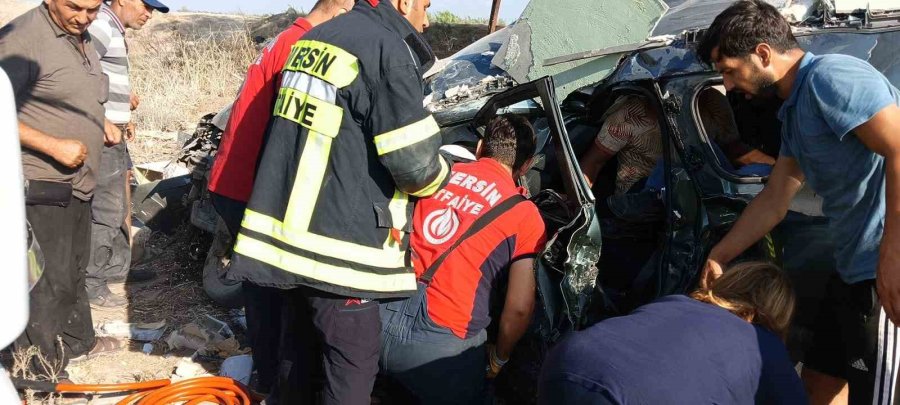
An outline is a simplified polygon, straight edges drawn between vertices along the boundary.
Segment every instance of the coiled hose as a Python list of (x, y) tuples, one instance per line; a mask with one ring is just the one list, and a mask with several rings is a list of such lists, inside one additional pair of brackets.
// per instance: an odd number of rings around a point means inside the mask
[(193, 405), (208, 402), (225, 405), (248, 405), (262, 401), (262, 397), (252, 392), (249, 388), (230, 378), (224, 377), (200, 377), (185, 380), (174, 383), (167, 379), (133, 383), (113, 384), (57, 384), (46, 382), (38, 382), (19, 379), (13, 379), (14, 386), (19, 390), (28, 389), (43, 392), (68, 393), (111, 393), (136, 391), (117, 403), (117, 405), (162, 405), (183, 402), (189, 405)]

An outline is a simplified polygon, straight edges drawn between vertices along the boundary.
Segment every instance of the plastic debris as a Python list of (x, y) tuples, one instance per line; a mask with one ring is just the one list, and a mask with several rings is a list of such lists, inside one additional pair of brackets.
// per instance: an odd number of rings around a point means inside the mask
[(136, 341), (148, 342), (158, 340), (163, 336), (166, 326), (166, 322), (162, 321), (153, 323), (128, 323), (120, 321), (111, 321), (102, 323), (95, 325), (95, 331), (98, 336), (108, 336), (120, 338), (124, 338)]
[(185, 378), (191, 378), (200, 376), (208, 374), (206, 370), (202, 365), (192, 361), (189, 359), (184, 359), (176, 365), (175, 375)]
[(182, 328), (180, 331), (173, 331), (166, 340), (166, 342), (169, 348), (174, 350), (181, 349), (189, 349), (197, 351), (204, 350), (211, 339), (208, 333), (202, 330), (198, 325), (191, 323)]
[(240, 355), (238, 356), (233, 356), (228, 358), (222, 363), (219, 375), (223, 377), (229, 377), (244, 384), (249, 384), (252, 372), (253, 364), (252, 356), (248, 355)]
[(226, 323), (219, 320), (209, 315), (205, 315), (205, 317), (201, 319), (200, 323), (203, 328), (210, 333), (211, 333), (213, 338), (218, 337), (224, 338), (229, 338), (235, 336), (231, 329)]

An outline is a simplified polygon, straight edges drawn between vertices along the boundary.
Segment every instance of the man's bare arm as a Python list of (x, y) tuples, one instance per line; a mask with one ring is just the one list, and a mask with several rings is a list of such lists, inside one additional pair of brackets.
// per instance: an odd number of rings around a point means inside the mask
[(728, 263), (767, 234), (784, 218), (794, 197), (801, 187), (805, 178), (796, 160), (792, 158), (782, 156), (777, 159), (772, 172), (765, 187), (756, 198), (752, 200), (730, 231), (711, 251), (705, 267), (701, 285), (705, 286), (722, 273), (722, 265)]
[(732, 159), (732, 162), (741, 167), (751, 164), (763, 164), (774, 165), (777, 160), (757, 149), (752, 149), (747, 152), (743, 154)]
[(529, 258), (515, 261), (510, 265), (509, 281), (504, 308), (500, 320), (500, 324), (496, 348), (497, 356), (502, 360), (508, 359), (515, 345), (526, 331), (531, 321), (535, 300), (534, 259)]
[(78, 140), (56, 138), (46, 134), (23, 123), (18, 123), (20, 142), (24, 148), (44, 154), (52, 158), (64, 166), (71, 168), (77, 168), (83, 163), (87, 155), (87, 149), (85, 145)]
[(886, 182), (886, 204), (884, 232), (881, 242), (876, 282), (878, 294), (886, 313), (895, 325), (900, 324), (900, 136), (900, 107), (892, 105), (883, 109), (867, 122), (856, 128), (854, 132), (863, 143), (871, 150), (885, 158)]
[(603, 149), (595, 144), (581, 157), (579, 164), (587, 182), (593, 188), (593, 183), (599, 173), (605, 165), (615, 154)]

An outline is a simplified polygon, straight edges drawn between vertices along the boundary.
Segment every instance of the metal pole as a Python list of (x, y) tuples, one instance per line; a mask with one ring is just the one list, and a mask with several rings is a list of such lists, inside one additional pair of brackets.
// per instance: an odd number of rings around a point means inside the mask
[(498, 19), (501, 0), (493, 0), (493, 2), (490, 16), (489, 27), (489, 34), (495, 32), (497, 28)]

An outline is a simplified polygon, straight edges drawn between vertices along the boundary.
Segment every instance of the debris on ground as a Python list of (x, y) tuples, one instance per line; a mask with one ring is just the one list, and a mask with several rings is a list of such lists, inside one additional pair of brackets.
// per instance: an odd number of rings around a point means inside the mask
[(187, 378), (193, 378), (203, 376), (210, 376), (211, 374), (200, 364), (188, 358), (185, 358), (180, 361), (176, 367), (175, 373), (173, 377), (173, 381), (176, 377)]
[(220, 370), (219, 375), (223, 377), (229, 377), (246, 385), (249, 384), (251, 378), (253, 365), (252, 355), (238, 355), (227, 358), (222, 364)]
[(108, 336), (129, 339), (133, 341), (150, 342), (155, 341), (160, 339), (164, 333), (166, 326), (166, 321), (162, 321), (151, 323), (129, 323), (118, 320), (113, 321), (103, 322), (94, 326), (97, 336)]

